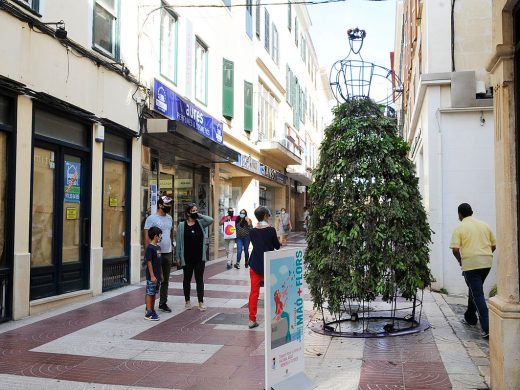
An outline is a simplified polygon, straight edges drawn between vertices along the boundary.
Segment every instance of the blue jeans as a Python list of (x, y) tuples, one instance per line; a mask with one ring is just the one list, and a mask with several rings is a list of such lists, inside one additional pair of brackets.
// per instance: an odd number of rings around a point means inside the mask
[[(462, 272), (468, 287), (468, 308), (464, 315), (465, 320), (470, 324), (476, 324), (478, 319), (480, 320), (481, 328), (485, 333), (489, 333), (489, 322), (488, 309), (484, 295), (483, 286), (485, 280), (490, 271), (490, 268), (484, 268)], [(478, 312), (478, 318), (476, 317)]]
[(250, 238), (249, 236), (246, 236), (242, 237), (237, 237), (237, 264), (239, 264), (242, 256), (242, 251), (246, 252), (245, 253), (245, 263), (248, 264), (249, 260), (249, 252)]

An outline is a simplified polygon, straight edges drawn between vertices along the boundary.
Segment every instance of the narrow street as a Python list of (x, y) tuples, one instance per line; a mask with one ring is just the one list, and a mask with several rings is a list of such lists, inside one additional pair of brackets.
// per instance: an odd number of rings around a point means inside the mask
[[(182, 275), (179, 270), (171, 274), (169, 303), (173, 313), (159, 313), (161, 321), (153, 322), (143, 320), (144, 285), (132, 285), (89, 300), (25, 319), (0, 325), (0, 389), (137, 389), (141, 388), (198, 389), (264, 389), (264, 330), (262, 325), (254, 330), (247, 329), (247, 302), (249, 287), (248, 270), (226, 270), (224, 258), (208, 263), (206, 270), (205, 300), (208, 310), (200, 313), (197, 309), (185, 310), (182, 294)], [(306, 359), (306, 374), (322, 389), (487, 389), (484, 375), (489, 375), (488, 344), (479, 337), (478, 331), (465, 327), (456, 313), (465, 299), (427, 292), (425, 296), (423, 314), (432, 326), (429, 330), (411, 336), (365, 339), (332, 338), (314, 333), (309, 327), (305, 335)], [(309, 294), (306, 290), (306, 318), (309, 325), (321, 319), (313, 309)], [(293, 233), (289, 246), (305, 247), (302, 233)]]

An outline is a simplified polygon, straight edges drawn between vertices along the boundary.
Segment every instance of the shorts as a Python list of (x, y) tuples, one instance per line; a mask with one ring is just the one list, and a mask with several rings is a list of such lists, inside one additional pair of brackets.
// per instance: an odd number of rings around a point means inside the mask
[(159, 294), (160, 286), (160, 282), (154, 283), (152, 281), (148, 280), (146, 282), (146, 295), (151, 296), (155, 296), (158, 292)]

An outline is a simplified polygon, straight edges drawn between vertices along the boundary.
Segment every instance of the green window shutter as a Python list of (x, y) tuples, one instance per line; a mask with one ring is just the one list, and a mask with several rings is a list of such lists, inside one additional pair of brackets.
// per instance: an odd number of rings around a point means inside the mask
[(293, 111), (293, 124), (296, 129), (300, 129), (300, 87), (297, 79), (295, 78), (294, 98)]
[(246, 81), (244, 81), (244, 131), (249, 132), (253, 131), (253, 84)]
[(223, 59), (223, 111), (222, 113), (224, 117), (229, 118), (233, 118), (234, 110), (233, 111), (234, 105), (234, 63), (226, 59)]
[(290, 92), (291, 90), (291, 71), (288, 65), (286, 65), (286, 101), (290, 106), (291, 102)]

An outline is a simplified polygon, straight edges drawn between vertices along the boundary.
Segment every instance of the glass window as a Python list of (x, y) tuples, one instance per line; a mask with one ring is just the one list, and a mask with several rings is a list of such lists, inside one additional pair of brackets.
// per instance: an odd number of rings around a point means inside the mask
[(117, 39), (116, 34), (119, 21), (117, 15), (117, 0), (96, 0), (94, 8), (94, 18), (93, 39), (93, 43), (96, 48), (100, 49), (110, 55), (116, 58), (116, 43)]
[(256, 35), (259, 39), (260, 38), (260, 34), (261, 26), (260, 27), (261, 19), (261, 13), (260, 0), (256, 0), (256, 30), (255, 28)]
[(228, 9), (232, 8), (231, 7), (231, 0), (223, 0), (224, 5), (225, 4)]
[(67, 142), (80, 146), (88, 147), (88, 133), (86, 125), (40, 110), (35, 110), (35, 133), (41, 135)]
[(296, 17), (295, 20), (294, 26), (295, 36), (295, 45), (298, 46), (299, 32), (298, 25), (298, 21)]
[(160, 70), (162, 75), (176, 84), (177, 68), (177, 34), (178, 30), (177, 17), (169, 10), (161, 9), (161, 23), (160, 66)]
[(65, 179), (64, 188), (63, 214), (62, 253), (62, 262), (65, 263), (79, 262), (81, 259), (81, 234), (80, 227), (82, 218), (81, 213), (81, 203), (83, 199), (81, 192), (81, 180), (82, 162), (79, 157), (65, 154), (63, 166)]
[(39, 11), (39, 4), (40, 0), (19, 0), (22, 2), (28, 5), (28, 6), (36, 11)]
[(292, 28), (292, 7), (291, 0), (289, 0), (288, 3), (288, 28), (290, 32)]
[(185, 219), (184, 214), (185, 207), (190, 203), (195, 201), (193, 191), (194, 184), (193, 181), (193, 172), (191, 169), (187, 169), (180, 167), (178, 167), (175, 174), (174, 183), (174, 223), (176, 224), (181, 221)]
[(103, 207), (103, 257), (108, 258), (121, 257), (126, 255), (125, 246), (126, 248), (126, 211), (125, 213), (126, 200), (127, 164), (121, 161), (117, 161), (105, 158), (104, 160)]
[(31, 267), (52, 265), (52, 254), (54, 207), (55, 169), (55, 155), (53, 151), (36, 147), (34, 148), (33, 175), (32, 210), (32, 228)]
[(124, 138), (114, 135), (110, 133), (105, 133), (104, 146), (104, 151), (113, 155), (121, 157), (128, 158), (129, 156), (129, 149), (128, 140)]
[(260, 83), (259, 86), (259, 132), (258, 136), (259, 140), (271, 141), (276, 140), (277, 135), (275, 130), (278, 117), (278, 102), (276, 99), (264, 85)]
[(3, 124), (8, 125), (12, 124), (12, 101), (9, 99), (5, 97), (0, 96), (0, 124)]
[(274, 24), (272, 26), (272, 51), (271, 55), (274, 62), (277, 64), (279, 63), (279, 43), (278, 32)]
[(251, 40), (253, 35), (252, 29), (253, 29), (252, 23), (253, 4), (253, 0), (246, 0), (246, 33)]
[(195, 76), (195, 96), (197, 100), (204, 104), (207, 104), (207, 69), (208, 53), (207, 46), (202, 43), (198, 38), (196, 41)]
[(7, 134), (0, 132), (0, 268), (6, 266), (6, 243), (5, 241), (6, 237), (5, 233), (6, 223), (7, 201)]

